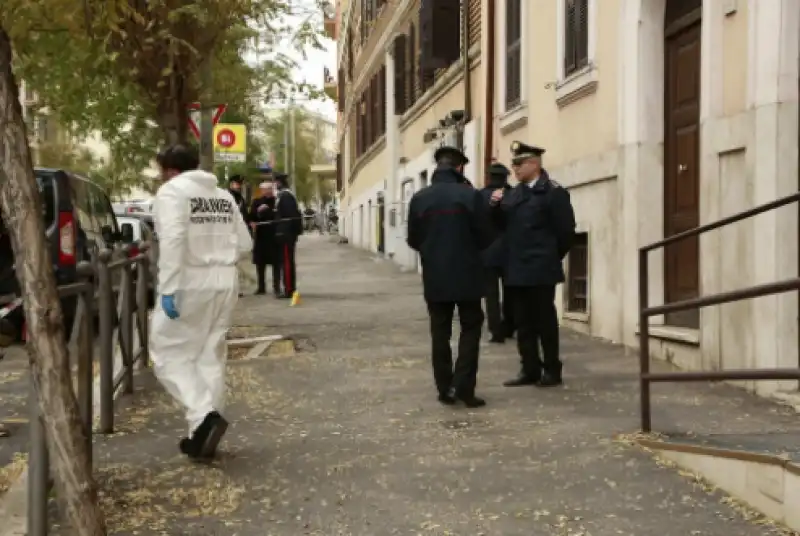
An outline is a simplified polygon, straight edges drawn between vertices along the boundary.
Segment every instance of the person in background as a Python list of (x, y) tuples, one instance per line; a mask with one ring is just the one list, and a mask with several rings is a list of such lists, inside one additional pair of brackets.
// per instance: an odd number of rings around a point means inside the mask
[[(513, 336), (514, 328), (512, 302), (509, 290), (504, 283), (505, 279), (504, 272), (506, 242), (504, 234), (503, 221), (501, 217), (493, 218), (491, 227), (493, 239), (492, 243), (483, 253), (486, 281), (486, 312), (489, 330), (492, 335), (490, 342), (497, 343), (503, 343), (507, 337)], [(480, 190), (488, 208), (492, 194), (495, 190), (500, 189), (507, 193), (512, 188), (508, 183), (509, 169), (501, 163), (494, 163), (489, 166), (486, 174), (487, 180), (486, 187)]]
[(276, 296), (280, 293), (280, 273), (276, 261), (278, 254), (276, 250), (274, 221), (276, 216), (275, 209), (276, 201), (273, 184), (269, 182), (263, 182), (260, 186), (260, 197), (254, 200), (251, 206), (249, 219), (254, 238), (253, 257), (253, 262), (256, 268), (258, 285), (256, 295), (266, 295), (266, 269), (268, 265), (272, 265), (272, 283), (273, 291)]
[(289, 188), (289, 176), (284, 173), (276, 173), (274, 179), (277, 187), (275, 235), (277, 250), (279, 255), (278, 264), (283, 291), (277, 296), (281, 299), (291, 299), (297, 288), (297, 282), (295, 254), (297, 240), (303, 232), (303, 219), (295, 197)]
[[(450, 405), (460, 401), (472, 408), (484, 406), (486, 402), (475, 395), (481, 333), (484, 316), (481, 305), (484, 289), (484, 273), (481, 253), (491, 242), (488, 225), (488, 207), (478, 190), (463, 187), (469, 182), (463, 177), (463, 168), (469, 161), (462, 152), (452, 147), (441, 147), (434, 154), (437, 167), (432, 176), (431, 185), (414, 194), (410, 202), (407, 235), (407, 244), (421, 255), (424, 293), (430, 320), (433, 373), (440, 403)], [(454, 367), (450, 343), (454, 312), (457, 306), (461, 330), (458, 345), (458, 356)]]
[(157, 157), (163, 180), (154, 201), (154, 218), (160, 243), (157, 265), (159, 294), (152, 317), (149, 350), (156, 376), (164, 387), (185, 409), (189, 434), (178, 443), (181, 451), (193, 460), (213, 457), (228, 424), (221, 414), (224, 408), (227, 349), (226, 338), (238, 293), (237, 261), (252, 249), (251, 237), (234, 198), (229, 192), (217, 187), (217, 178), (212, 174), (198, 169), (199, 157), (194, 147), (178, 144), (164, 149)]
[[(228, 191), (234, 199), (241, 215), (244, 220), (245, 224), (247, 224), (249, 215), (247, 209), (245, 200), (241, 192), (243, 180), (240, 175), (233, 175), (229, 180), (229, 186)], [(238, 296), (243, 298), (243, 293), (240, 292)], [(241, 278), (240, 280), (240, 289), (241, 287)]]
[(246, 209), (246, 202), (241, 192), (243, 180), (240, 175), (233, 175), (229, 180), (229, 192), (234, 199), (242, 215), (246, 221), (248, 215)]
[[(536, 385), (542, 387), (562, 385), (562, 365), (559, 354), (559, 332), (555, 296), (556, 285), (565, 281), (562, 261), (572, 246), (576, 225), (574, 212), (568, 191), (550, 177), (542, 165), (544, 149), (515, 141), (512, 146), (512, 168), (520, 184), (508, 192), (499, 187), (491, 194), (491, 202), (505, 218), (507, 247), (506, 252), (506, 283), (513, 295), (518, 347), (522, 363), (522, 369), (518, 377), (505, 382), (506, 386)], [(540, 344), (543, 356), (539, 352)]]

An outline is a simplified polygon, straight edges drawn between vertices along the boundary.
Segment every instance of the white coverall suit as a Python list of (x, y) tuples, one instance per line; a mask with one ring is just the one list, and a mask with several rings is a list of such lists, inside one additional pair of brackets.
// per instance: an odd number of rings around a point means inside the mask
[[(226, 333), (230, 326), (233, 309), (238, 300), (238, 284), (237, 261), (252, 250), (252, 240), (239, 209), (230, 193), (217, 187), (217, 176), (200, 170), (192, 170), (178, 175), (161, 186), (154, 201), (154, 217), (159, 243), (158, 276), (158, 297), (151, 324), (150, 351), (156, 376), (168, 392), (185, 407), (190, 436), (210, 411), (223, 411), (226, 386), (225, 375), (227, 354)], [(169, 319), (161, 306), (161, 296), (173, 295), (180, 317)]]

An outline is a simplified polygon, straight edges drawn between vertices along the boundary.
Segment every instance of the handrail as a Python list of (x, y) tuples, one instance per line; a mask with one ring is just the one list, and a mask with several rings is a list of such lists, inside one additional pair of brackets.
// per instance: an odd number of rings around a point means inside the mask
[(651, 393), (650, 388), (652, 382), (698, 382), (744, 380), (752, 381), (765, 380), (800, 380), (800, 368), (700, 371), (686, 371), (655, 373), (650, 372), (650, 331), (649, 320), (652, 316), (728, 303), (764, 296), (800, 290), (800, 276), (770, 283), (754, 285), (740, 289), (654, 306), (649, 305), (649, 265), (648, 252), (702, 234), (774, 209), (800, 201), (800, 192), (792, 194), (704, 225), (677, 234), (639, 248), (639, 319), (640, 333), (639, 366), (641, 430), (650, 433), (652, 426)]

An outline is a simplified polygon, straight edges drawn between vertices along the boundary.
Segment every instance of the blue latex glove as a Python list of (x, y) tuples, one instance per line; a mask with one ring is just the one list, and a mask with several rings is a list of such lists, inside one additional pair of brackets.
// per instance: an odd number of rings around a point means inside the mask
[(168, 318), (172, 319), (176, 319), (180, 316), (177, 308), (175, 304), (175, 299), (173, 295), (163, 295), (161, 299), (161, 306)]

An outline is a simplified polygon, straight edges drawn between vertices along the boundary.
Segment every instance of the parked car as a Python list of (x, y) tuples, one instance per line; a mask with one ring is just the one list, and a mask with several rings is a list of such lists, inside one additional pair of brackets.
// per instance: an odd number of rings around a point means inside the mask
[[(150, 243), (151, 247), (149, 251), (150, 265), (150, 305), (154, 304), (155, 286), (157, 275), (158, 248), (157, 247), (152, 216), (140, 214), (134, 214), (126, 216), (118, 216), (117, 218), (121, 231), (122, 242), (125, 244), (135, 244), (144, 241)], [(134, 247), (130, 254), (136, 255), (140, 252)]]
[[(36, 169), (35, 174), (42, 201), (41, 216), (44, 222), (47, 245), (51, 253), (55, 278), (58, 286), (76, 282), (76, 267), (80, 261), (94, 259), (99, 249), (113, 248), (122, 241), (120, 229), (109, 199), (103, 190), (86, 178), (66, 170), (54, 169)], [(20, 291), (14, 271), (14, 257), (9, 237), (0, 212), (0, 296), (19, 295)], [(0, 316), (7, 332), (9, 323), (13, 325), (17, 333), (21, 334), (24, 321), (21, 309), (18, 305), (11, 310), (7, 306), (0, 309)], [(61, 300), (67, 334), (71, 333), (77, 300), (73, 297)]]

